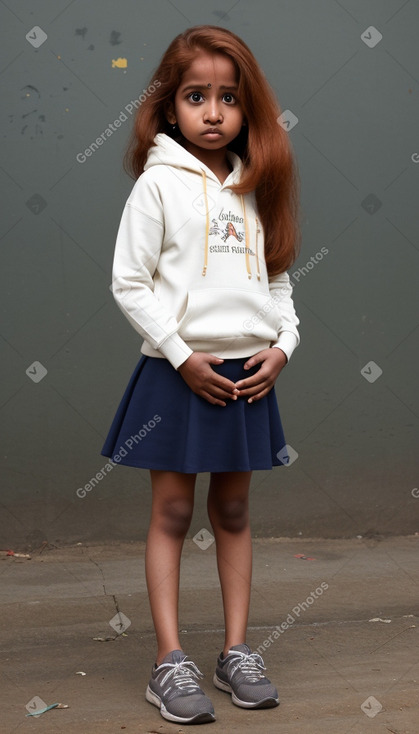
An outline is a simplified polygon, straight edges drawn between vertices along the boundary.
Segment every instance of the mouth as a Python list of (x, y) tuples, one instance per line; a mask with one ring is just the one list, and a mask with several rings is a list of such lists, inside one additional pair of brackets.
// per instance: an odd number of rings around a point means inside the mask
[(212, 137), (221, 136), (221, 132), (217, 129), (207, 129), (201, 134), (204, 136)]

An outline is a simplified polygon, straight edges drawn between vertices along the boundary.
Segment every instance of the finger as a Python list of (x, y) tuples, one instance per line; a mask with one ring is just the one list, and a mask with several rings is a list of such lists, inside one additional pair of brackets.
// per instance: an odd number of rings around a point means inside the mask
[(266, 381), (267, 378), (262, 369), (250, 377), (246, 378), (235, 383), (235, 387), (241, 391), (248, 388)]
[(272, 381), (266, 380), (261, 383), (257, 385), (248, 388), (244, 390), (240, 390), (239, 397), (254, 397), (260, 393), (265, 390), (270, 390), (273, 385)]
[(210, 403), (215, 405), (219, 405), (225, 407), (227, 403), (215, 397), (209, 393), (205, 391), (201, 391), (199, 394)]
[(224, 398), (236, 400), (237, 398), (237, 393), (229, 390), (226, 390), (214, 383), (206, 385), (206, 391), (215, 396), (220, 398)]
[(214, 355), (210, 354), (206, 354), (207, 361), (211, 364), (220, 364), (224, 362), (224, 359), (217, 357)]
[(210, 380), (212, 384), (216, 385), (231, 393), (235, 390), (236, 384), (227, 378), (219, 374), (212, 369), (208, 379)]
[(262, 352), (260, 352), (250, 358), (246, 362), (244, 365), (244, 369), (249, 369), (257, 364), (261, 363), (262, 362), (266, 359), (266, 355)]
[(271, 386), (266, 388), (260, 392), (248, 398), (247, 402), (251, 404), (252, 403), (256, 402), (264, 397), (269, 393), (273, 386)]
[(236, 391), (236, 384), (226, 378), (219, 376), (215, 379), (211, 379), (211, 383), (228, 393), (232, 393)]

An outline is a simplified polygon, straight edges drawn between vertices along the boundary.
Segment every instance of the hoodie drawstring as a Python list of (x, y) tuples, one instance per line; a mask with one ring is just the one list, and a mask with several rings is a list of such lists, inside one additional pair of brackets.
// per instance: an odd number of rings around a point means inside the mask
[(259, 281), (260, 279), (260, 267), (258, 249), (258, 235), (260, 231), (259, 227), (259, 223), (257, 218), (255, 218), (256, 228), (255, 249), (256, 262), (257, 270), (257, 277)]
[(248, 242), (248, 226), (245, 206), (244, 202), (243, 195), (240, 195), (243, 211), (245, 231), (245, 250), (246, 266), (248, 274), (248, 278), (251, 279), (252, 275), (250, 263), (250, 258), (247, 244)]
[[(248, 226), (245, 205), (243, 195), (241, 195), (241, 199), (244, 217), (245, 231), (245, 244), (246, 264), (249, 280), (252, 276), (251, 269), (250, 265), (249, 248), (247, 244), (249, 240), (248, 231)], [(258, 235), (259, 231), (258, 220), (256, 217), (255, 221), (256, 225), (255, 254), (256, 258), (257, 276), (258, 280), (260, 280), (260, 269), (258, 251)]]
[[(202, 276), (206, 275), (208, 264), (209, 231), (209, 212), (207, 192), (206, 177), (205, 171), (201, 168), (201, 172), (203, 177), (203, 186), (205, 202), (206, 218), (205, 244), (204, 259), (204, 264), (202, 272)], [(248, 245), (249, 239), (249, 231), (245, 205), (243, 195), (239, 195), (242, 204), (245, 232), (245, 251), (246, 267), (249, 279), (252, 279), (252, 274), (250, 262), (250, 257), (249, 253), (250, 249)], [(256, 218), (256, 239), (255, 244), (256, 254), (257, 277), (260, 281), (260, 271), (258, 251), (258, 236), (259, 230), (258, 221)]]
[(208, 263), (208, 250), (209, 228), (209, 211), (207, 194), (206, 179), (206, 175), (205, 171), (201, 169), (203, 176), (203, 184), (205, 201), (206, 215), (206, 223), (205, 242), (204, 265), (202, 273), (202, 276), (205, 276), (206, 274)]

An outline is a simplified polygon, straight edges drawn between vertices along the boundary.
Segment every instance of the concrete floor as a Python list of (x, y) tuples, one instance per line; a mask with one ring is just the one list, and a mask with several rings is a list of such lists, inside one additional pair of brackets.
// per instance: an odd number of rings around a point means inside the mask
[[(144, 694), (155, 652), (155, 646), (143, 571), (144, 543), (38, 549), (29, 561), (1, 553), (0, 573), (1, 579), (2, 678), (1, 733), (32, 732), (59, 734), (173, 733), (201, 731), (299, 734), (364, 734), (369, 733), (418, 734), (419, 726), (418, 588), (419, 584), (418, 537), (336, 540), (254, 539), (254, 573), (248, 641), (254, 650), (267, 642), (263, 655), (269, 676), (279, 689), (281, 705), (277, 709), (246, 711), (231, 704), (230, 696), (214, 688), (211, 680), (216, 657), (223, 643), (221, 600), (216, 572), (214, 543), (207, 548), (204, 535), (197, 542), (186, 540), (182, 564), (180, 621), (183, 648), (206, 675), (201, 685), (213, 700), (217, 721), (203, 726), (181, 726), (163, 721), (157, 709), (145, 701)], [(30, 704), (36, 712), (41, 704), (36, 696), (48, 705), (58, 702), (69, 705), (68, 710), (50, 710), (36, 717), (26, 717)], [(92, 639), (117, 635), (109, 623), (119, 610), (127, 625), (125, 633), (105, 642)], [(277, 638), (272, 634), (277, 625), (282, 630)]]

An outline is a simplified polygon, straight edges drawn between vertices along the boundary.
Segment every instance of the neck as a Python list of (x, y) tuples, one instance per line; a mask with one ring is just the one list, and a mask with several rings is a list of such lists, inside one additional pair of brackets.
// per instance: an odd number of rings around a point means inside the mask
[(186, 141), (184, 144), (184, 148), (214, 172), (226, 170), (231, 171), (232, 167), (227, 156), (227, 146), (217, 150), (206, 150), (193, 145)]

